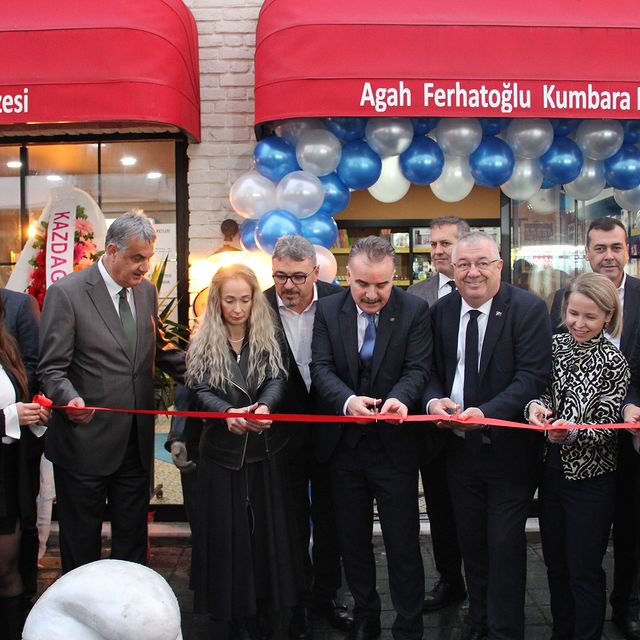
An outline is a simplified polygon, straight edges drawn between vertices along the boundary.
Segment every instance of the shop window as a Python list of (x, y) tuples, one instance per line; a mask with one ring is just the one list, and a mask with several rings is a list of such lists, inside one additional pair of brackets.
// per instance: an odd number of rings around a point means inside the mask
[(0, 146), (0, 284), (4, 285), (9, 277), (11, 269), (22, 246), (21, 239), (26, 232), (21, 221), (20, 182), (21, 163), (19, 146)]

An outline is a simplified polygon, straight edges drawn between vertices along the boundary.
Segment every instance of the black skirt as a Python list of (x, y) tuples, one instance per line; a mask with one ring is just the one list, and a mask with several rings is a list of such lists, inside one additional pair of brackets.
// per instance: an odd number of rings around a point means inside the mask
[(19, 442), (11, 444), (0, 443), (0, 535), (11, 534), (15, 533), (17, 522), (20, 516), (19, 499), (19, 455), (20, 451)]
[(229, 620), (256, 615), (258, 602), (264, 603), (273, 612), (282, 611), (297, 604), (299, 580), (296, 568), (296, 537), (291, 527), (293, 518), (289, 517), (287, 489), (281, 464), (281, 456), (277, 454), (263, 461), (246, 464), (239, 472), (224, 468), (202, 455), (197, 470), (198, 475), (197, 516), (193, 533), (192, 586), (195, 592), (194, 609), (196, 613), (207, 613), (217, 620)]

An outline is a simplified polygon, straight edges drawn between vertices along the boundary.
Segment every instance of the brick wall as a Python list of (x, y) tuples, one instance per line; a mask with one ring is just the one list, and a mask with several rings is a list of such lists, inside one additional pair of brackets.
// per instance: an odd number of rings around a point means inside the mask
[(251, 155), (255, 144), (253, 129), (254, 104), (253, 95), (254, 74), (253, 63), (257, 18), (263, 0), (184, 0), (196, 19), (199, 36), (202, 134), (201, 144), (189, 144), (189, 159), (190, 257), (192, 289), (196, 286), (194, 268), (198, 261), (211, 254), (222, 242), (219, 225), (224, 218), (233, 217), (240, 223), (242, 219), (233, 212), (228, 199), (229, 190), (235, 179), (250, 168)]

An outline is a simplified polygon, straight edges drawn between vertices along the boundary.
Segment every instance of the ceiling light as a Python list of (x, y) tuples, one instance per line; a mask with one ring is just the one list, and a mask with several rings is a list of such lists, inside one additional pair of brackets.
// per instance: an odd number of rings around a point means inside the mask
[(57, 182), (62, 180), (62, 177), (58, 175), (52, 174), (46, 176), (46, 179), (51, 182)]
[(22, 165), (21, 161), (17, 160), (7, 161), (6, 165), (8, 168), (15, 169), (20, 168)]
[(155, 171), (151, 171), (147, 173), (146, 178), (150, 180), (156, 180), (160, 178), (161, 178), (162, 174), (161, 172)]
[(137, 159), (135, 157), (131, 156), (123, 156), (120, 161), (123, 166), (133, 166), (137, 163)]

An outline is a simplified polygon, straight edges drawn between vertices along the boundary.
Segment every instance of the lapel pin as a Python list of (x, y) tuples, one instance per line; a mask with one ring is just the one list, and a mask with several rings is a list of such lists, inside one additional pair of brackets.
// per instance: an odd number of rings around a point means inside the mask
[(496, 311), (495, 314), (496, 317), (500, 317), (502, 316), (502, 312), (500, 311)]
[(394, 322), (395, 321), (395, 317), (390, 317), (389, 320), (390, 322)]

